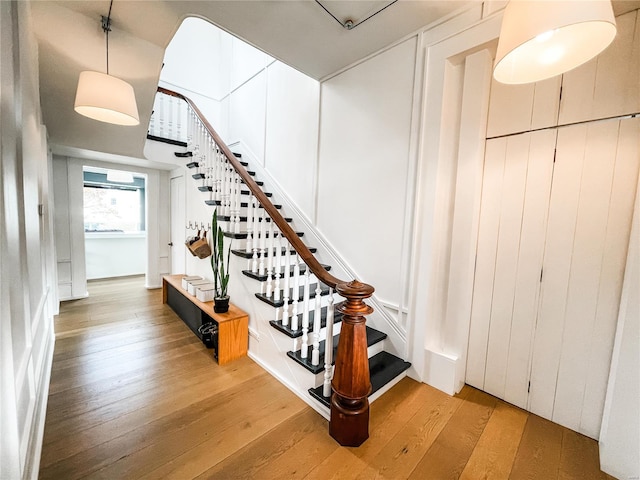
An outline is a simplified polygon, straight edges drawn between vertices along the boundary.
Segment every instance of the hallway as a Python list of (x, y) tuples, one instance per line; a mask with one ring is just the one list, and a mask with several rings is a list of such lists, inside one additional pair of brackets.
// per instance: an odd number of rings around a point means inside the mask
[(370, 438), (360, 449), (340, 448), (328, 435), (326, 421), (247, 357), (220, 368), (210, 353), (169, 308), (161, 303), (161, 290), (145, 290), (142, 276), (89, 282), (90, 298), (62, 303), (60, 315), (55, 319), (56, 341), (40, 473), (40, 479), (102, 478), (107, 479), (141, 478), (292, 479), (310, 478), (459, 479), (611, 479), (599, 470), (597, 442), (509, 405), (469, 386), (455, 398), (406, 378), (371, 406)]

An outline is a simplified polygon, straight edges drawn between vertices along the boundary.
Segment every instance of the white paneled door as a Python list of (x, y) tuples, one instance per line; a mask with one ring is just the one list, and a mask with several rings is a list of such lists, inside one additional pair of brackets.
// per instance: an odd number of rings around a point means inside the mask
[(532, 412), (594, 438), (599, 434), (619, 304), (640, 162), (640, 118), (621, 118), (548, 129), (487, 140), (467, 366), (467, 383)]
[(171, 272), (174, 274), (180, 274), (185, 273), (185, 256), (186, 250), (183, 245), (185, 238), (185, 221), (186, 217), (185, 210), (185, 200), (184, 177), (171, 178), (171, 244)]

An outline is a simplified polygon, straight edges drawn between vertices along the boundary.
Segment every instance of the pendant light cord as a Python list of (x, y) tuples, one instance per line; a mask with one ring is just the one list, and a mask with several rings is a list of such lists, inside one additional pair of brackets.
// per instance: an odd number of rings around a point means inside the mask
[(110, 19), (113, 2), (113, 0), (111, 0), (110, 3), (108, 15), (107, 17), (102, 16), (102, 28), (105, 33), (106, 37), (106, 72), (109, 76), (109, 33), (111, 30), (111, 21)]
[(378, 10), (362, 20), (356, 23), (351, 20), (347, 20), (343, 22), (336, 17), (329, 9), (322, 4), (320, 0), (314, 0), (319, 6), (343, 27), (347, 29), (347, 30), (351, 30), (355, 28), (370, 19), (397, 2), (399, 0), (393, 0)]

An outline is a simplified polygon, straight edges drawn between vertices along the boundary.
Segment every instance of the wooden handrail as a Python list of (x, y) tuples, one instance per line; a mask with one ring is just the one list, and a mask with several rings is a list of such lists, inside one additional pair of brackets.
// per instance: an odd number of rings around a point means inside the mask
[(372, 313), (373, 309), (363, 302), (375, 292), (373, 287), (355, 280), (349, 282), (338, 279), (332, 275), (324, 268), (275, 207), (228, 147), (191, 99), (182, 94), (159, 86), (157, 92), (181, 99), (189, 105), (237, 173), (313, 274), (323, 283), (335, 289), (346, 301), (339, 307), (339, 311), (343, 314), (341, 336), (335, 360), (335, 372), (332, 382), (331, 417), (329, 429), (331, 436), (344, 446), (360, 446), (368, 437), (369, 404), (367, 397), (371, 390), (367, 350), (365, 315)]

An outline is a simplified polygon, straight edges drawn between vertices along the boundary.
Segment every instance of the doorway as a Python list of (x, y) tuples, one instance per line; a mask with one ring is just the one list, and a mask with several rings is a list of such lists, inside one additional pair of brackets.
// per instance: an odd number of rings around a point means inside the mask
[(146, 271), (147, 248), (146, 175), (128, 171), (84, 166), (83, 171), (83, 192), (86, 276), (87, 280), (137, 275), (144, 275)]

